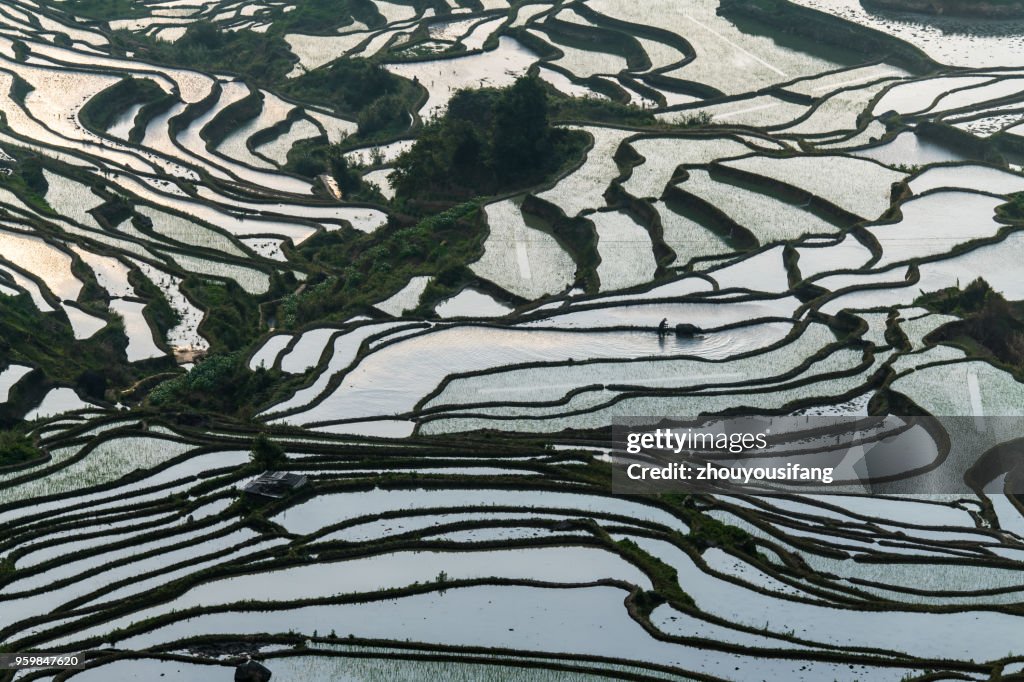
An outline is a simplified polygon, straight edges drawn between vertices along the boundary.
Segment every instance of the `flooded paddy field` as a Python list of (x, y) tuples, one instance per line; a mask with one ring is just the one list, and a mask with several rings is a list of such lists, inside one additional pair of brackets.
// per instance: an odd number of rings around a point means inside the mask
[[(837, 1), (653, 0), (367, 2), (184, 0), (116, 3), (9, 0), (0, 9), (0, 641), (5, 650), (79, 652), (84, 669), (0, 671), (0, 680), (227, 680), (251, 656), (283, 680), (807, 680), (1013, 680), (1024, 667), (1024, 516), (1013, 467), (975, 474), (968, 494), (612, 495), (609, 426), (620, 416), (721, 414), (1023, 416), (1024, 90), (1022, 21), (905, 15)], [(532, 119), (500, 109), (541, 92), (543, 141), (508, 137)], [(501, 174), (495, 165), (526, 150), (564, 155), (530, 175)]]

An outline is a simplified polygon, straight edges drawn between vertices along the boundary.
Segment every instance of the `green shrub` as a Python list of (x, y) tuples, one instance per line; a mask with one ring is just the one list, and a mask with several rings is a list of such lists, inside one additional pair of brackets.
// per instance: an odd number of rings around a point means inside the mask
[(0, 431), (0, 467), (21, 464), (38, 458), (40, 454), (30, 438), (20, 431), (15, 430)]
[(287, 459), (284, 449), (278, 444), (268, 438), (265, 433), (259, 433), (253, 441), (250, 456), (253, 463), (264, 469), (274, 469)]
[(396, 94), (387, 94), (375, 100), (363, 108), (357, 116), (358, 130), (360, 134), (367, 135), (389, 130), (399, 130), (406, 126), (408, 119), (408, 112), (402, 97)]

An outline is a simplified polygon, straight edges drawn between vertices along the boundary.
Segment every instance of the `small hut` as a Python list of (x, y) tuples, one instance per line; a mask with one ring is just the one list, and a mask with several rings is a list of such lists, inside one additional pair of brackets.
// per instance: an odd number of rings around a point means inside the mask
[(291, 492), (304, 486), (309, 482), (307, 476), (286, 472), (266, 472), (243, 487), (243, 492), (248, 495), (277, 499), (281, 499)]

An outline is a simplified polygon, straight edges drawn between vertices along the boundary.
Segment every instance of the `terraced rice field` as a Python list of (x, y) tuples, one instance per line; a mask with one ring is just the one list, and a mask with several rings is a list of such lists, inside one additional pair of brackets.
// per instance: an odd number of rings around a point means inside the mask
[[(4, 651), (78, 653), (83, 669), (0, 671), (0, 680), (227, 680), (246, 658), (260, 659), (278, 680), (726, 681), (1011, 680), (1024, 676), (1024, 520), (1017, 452), (971, 477), (963, 492), (752, 495), (612, 495), (612, 420), (639, 415), (753, 414), (1020, 417), (1024, 409), (1019, 302), (1024, 301), (1023, 22), (894, 15), (851, 0), (737, 1), (624, 0), (427, 2), (370, 0), (325, 19), (314, 0), (137, 0), (131, 4), (8, 0), (0, 5), (0, 641)], [(463, 89), (500, 88), (539, 74), (556, 124), (587, 148), (536, 185), (451, 201), (408, 200), (402, 162)], [(244, 73), (242, 52), (212, 67), (155, 61), (199, 29), (215, 35), (269, 36), (280, 60), (265, 74)], [(375, 69), (401, 116), (382, 127), (340, 86)], [(266, 471), (294, 474), (302, 484), (277, 498), (244, 491)], [(443, 238), (421, 232), (459, 209)], [(306, 87), (343, 66), (346, 80)], [(991, 287), (974, 300), (969, 285), (980, 277)], [(967, 430), (946, 435), (955, 446), (974, 436)], [(1024, 436), (1012, 421), (1004, 440)]]

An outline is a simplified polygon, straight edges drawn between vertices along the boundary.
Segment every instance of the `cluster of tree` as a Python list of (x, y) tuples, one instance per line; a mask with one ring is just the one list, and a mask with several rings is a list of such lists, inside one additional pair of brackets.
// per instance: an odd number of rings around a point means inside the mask
[(334, 178), (346, 200), (383, 202), (384, 198), (375, 190), (363, 182), (359, 170), (351, 164), (345, 156), (345, 147), (341, 144), (326, 144), (314, 142), (298, 144), (289, 155), (289, 162), (286, 169), (311, 179), (325, 172)]
[(253, 408), (269, 399), (279, 383), (272, 373), (262, 368), (250, 372), (242, 352), (234, 352), (211, 355), (199, 362), (188, 372), (159, 384), (149, 393), (148, 402), (152, 405), (163, 408), (184, 409), (247, 417)]
[(282, 80), (293, 67), (294, 58), (280, 32), (257, 33), (249, 30), (225, 31), (210, 21), (199, 21), (190, 25), (183, 36), (172, 42), (124, 30), (114, 32), (110, 41), (115, 48), (126, 51), (134, 51), (138, 57), (153, 62), (202, 70), (237, 73), (260, 83), (270, 84)]
[(327, 105), (358, 120), (360, 135), (397, 132), (409, 126), (409, 112), (419, 97), (419, 90), (411, 83), (389, 72), (374, 61), (356, 58), (340, 60), (288, 81), (281, 86), (282, 92), (299, 100)]
[(522, 77), (507, 89), (462, 90), (453, 97), (444, 115), (424, 128), (415, 145), (397, 160), (392, 180), (401, 199), (458, 200), (480, 195), (495, 194), (540, 183), (581, 153), (586, 144), (586, 137), (581, 133), (552, 126), (549, 116), (549, 104), (546, 90), (537, 77)]
[(625, 104), (609, 99), (601, 99), (594, 97), (576, 97), (556, 96), (550, 100), (550, 114), (553, 119), (603, 122), (622, 125), (639, 126), (655, 125), (657, 120), (652, 113), (633, 104)]
[(259, 433), (253, 440), (250, 457), (252, 462), (262, 469), (273, 469), (285, 462), (287, 458), (284, 449), (277, 443), (273, 441), (264, 433)]
[(1008, 301), (991, 287), (984, 279), (978, 278), (963, 289), (955, 287), (924, 295), (919, 299), (920, 303), (937, 312), (957, 316), (963, 319), (942, 327), (934, 333), (931, 340), (940, 341), (955, 341), (967, 346), (969, 350), (984, 356), (990, 356), (1019, 370), (1024, 370), (1024, 303)]

